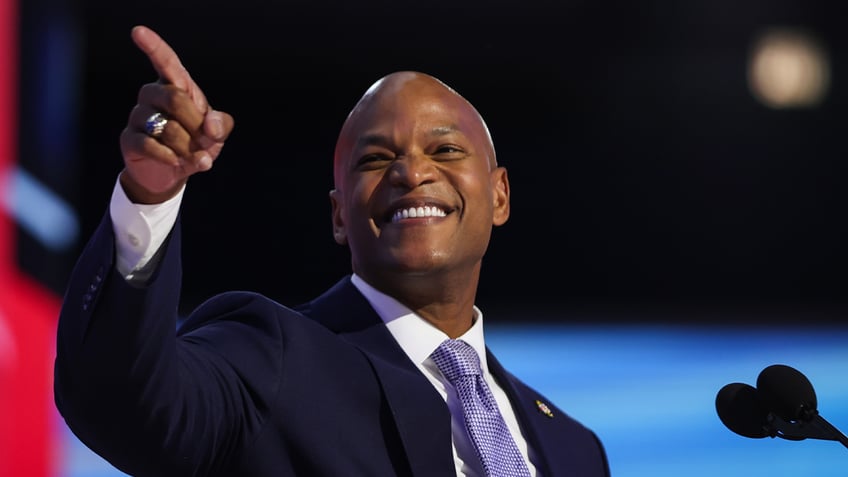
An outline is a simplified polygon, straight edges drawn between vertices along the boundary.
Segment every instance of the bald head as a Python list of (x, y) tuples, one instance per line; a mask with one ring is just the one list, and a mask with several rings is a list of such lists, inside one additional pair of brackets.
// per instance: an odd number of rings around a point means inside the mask
[(402, 70), (382, 78), (369, 88), (349, 115), (343, 126), (336, 146), (334, 174), (335, 188), (330, 191), (334, 240), (349, 247), (353, 271), (373, 286), (413, 308), (444, 300), (455, 304), (457, 299), (471, 306), (481, 265), (493, 228), (506, 222), (509, 216), (509, 186), (506, 169), (496, 165), (494, 149), (487, 127), (474, 107), (452, 89), (430, 75)]
[(334, 162), (334, 173), (335, 181), (338, 187), (340, 172), (357, 142), (368, 136), (370, 130), (381, 121), (397, 121), (396, 127), (401, 127), (411, 122), (398, 118), (399, 112), (412, 110), (420, 116), (443, 114), (446, 128), (461, 128), (466, 129), (465, 133), (479, 138), (485, 144), (485, 153), (492, 168), (496, 167), (495, 151), (489, 131), (482, 117), (473, 105), (452, 88), (433, 76), (413, 71), (399, 71), (384, 76), (371, 85), (351, 111), (342, 127), (336, 144)]

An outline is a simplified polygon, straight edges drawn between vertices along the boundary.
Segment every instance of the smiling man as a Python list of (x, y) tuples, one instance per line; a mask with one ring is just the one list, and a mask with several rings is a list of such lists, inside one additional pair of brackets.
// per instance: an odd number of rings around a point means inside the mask
[(334, 175), (336, 188), (332, 193), (334, 234), (337, 241), (350, 246), (353, 272), (378, 290), (395, 298), (454, 339), (470, 328), (474, 314), (473, 308), (482, 259), (488, 245), (492, 226), (505, 223), (509, 214), (509, 189), (506, 170), (496, 166), (494, 150), (485, 124), (472, 105), (435, 78), (416, 72), (398, 72), (381, 79), (366, 92), (343, 126), (336, 148)]
[(57, 406), (78, 438), (121, 470), (136, 476), (242, 475), (247, 476), (609, 476), (607, 459), (596, 435), (505, 370), (485, 346), (482, 311), (474, 305), (481, 265), (494, 226), (504, 224), (510, 215), (507, 171), (496, 163), (494, 147), (484, 121), (470, 103), (434, 77), (411, 71), (393, 73), (377, 81), (355, 106), (342, 127), (334, 156), (335, 189), (330, 192), (334, 238), (351, 250), (352, 274), (309, 303), (289, 308), (256, 293), (232, 292), (212, 297), (176, 328), (180, 281), (179, 205), (189, 176), (211, 169), (233, 127), (233, 117), (213, 109), (170, 47), (151, 30), (138, 26), (131, 34), (159, 74), (160, 81), (143, 86), (121, 139), (125, 168), (116, 184), (110, 209), (80, 259), (66, 293), (59, 325), (55, 382)]

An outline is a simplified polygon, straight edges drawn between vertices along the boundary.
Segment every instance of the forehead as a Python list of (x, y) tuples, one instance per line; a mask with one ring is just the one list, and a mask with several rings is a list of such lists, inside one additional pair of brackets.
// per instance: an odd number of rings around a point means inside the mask
[(434, 123), (429, 126), (450, 126), (454, 128), (469, 130), (478, 127), (477, 114), (473, 107), (459, 95), (436, 79), (425, 76), (411, 76), (401, 75), (397, 77), (388, 77), (377, 83), (368, 90), (352, 112), (348, 121), (348, 134), (356, 136), (376, 127), (390, 125), (395, 129), (412, 128), (421, 123)]
[(384, 77), (369, 88), (353, 109), (343, 125), (337, 140), (334, 157), (334, 178), (338, 187), (341, 172), (357, 146), (364, 138), (378, 136), (388, 139), (402, 138), (407, 139), (416, 133), (439, 134), (442, 130), (460, 133), (469, 139), (482, 157), (486, 158), (492, 167), (496, 166), (495, 152), (488, 129), (479, 113), (468, 101), (436, 78), (423, 74), (411, 72), (401, 72)]

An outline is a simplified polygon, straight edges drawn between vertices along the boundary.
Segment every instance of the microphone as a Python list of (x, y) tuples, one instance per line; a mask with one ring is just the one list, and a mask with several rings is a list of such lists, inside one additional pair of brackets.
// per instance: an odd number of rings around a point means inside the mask
[(794, 421), (798, 420), (809, 421), (817, 412), (817, 400), (812, 384), (802, 373), (786, 365), (776, 364), (767, 367), (758, 375), (756, 386), (761, 392), (767, 408), (782, 418), (788, 421)]
[(762, 404), (755, 388), (747, 384), (741, 383), (730, 383), (721, 388), (716, 398), (716, 407), (720, 420), (732, 431), (745, 437), (754, 438), (761, 438), (771, 435), (766, 424), (769, 412)]
[(796, 369), (780, 364), (776, 364), (767, 367), (758, 375), (756, 388), (745, 383), (731, 383), (722, 387), (716, 397), (716, 409), (722, 423), (736, 434), (751, 438), (778, 437), (789, 440), (817, 439), (838, 441), (848, 448), (848, 438), (820, 415), (817, 409), (817, 399), (812, 385), (806, 377)]

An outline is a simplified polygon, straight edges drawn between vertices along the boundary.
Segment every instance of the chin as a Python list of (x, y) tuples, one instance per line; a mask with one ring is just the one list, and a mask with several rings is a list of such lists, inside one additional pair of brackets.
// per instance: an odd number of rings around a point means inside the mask
[(395, 273), (419, 275), (427, 274), (444, 268), (447, 259), (441, 254), (429, 252), (431, 253), (406, 254), (399, 256), (395, 255), (388, 260), (383, 261), (377, 266), (384, 270), (390, 270)]

